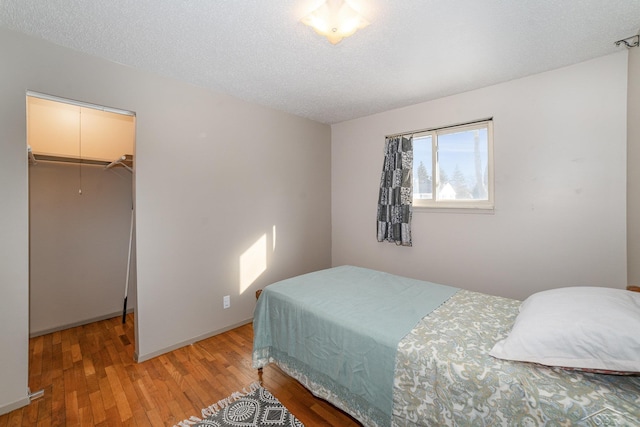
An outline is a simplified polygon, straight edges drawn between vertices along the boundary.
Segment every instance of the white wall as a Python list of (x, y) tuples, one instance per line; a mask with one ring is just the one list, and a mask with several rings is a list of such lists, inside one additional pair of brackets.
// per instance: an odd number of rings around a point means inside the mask
[(628, 284), (640, 286), (640, 167), (637, 167), (640, 163), (640, 46), (629, 50), (628, 78), (627, 121), (628, 153), (627, 166), (628, 172), (627, 195), (628, 259)]
[[(114, 167), (107, 170), (101, 165), (40, 161), (29, 167), (30, 243), (30, 335), (34, 336), (70, 327), (120, 315), (123, 308), (131, 216), (132, 188), (132, 174), (123, 167)], [(135, 307), (135, 280), (130, 280), (130, 290), (127, 304), (128, 308)]]
[[(25, 403), (27, 382), (28, 322), (28, 232), (25, 91), (30, 90), (136, 112), (136, 192), (138, 260), (137, 353), (144, 360), (169, 349), (251, 320), (255, 301), (254, 291), (275, 280), (330, 266), (330, 130), (328, 126), (108, 62), (0, 28), (0, 197), (2, 203), (0, 258), (0, 413)], [(222, 296), (231, 295), (231, 309), (222, 310)]]
[[(7, 49), (13, 41), (14, 37), (5, 37), (5, 32), (0, 32), (0, 86), (0, 379), (0, 414), (4, 413), (28, 403), (27, 393), (29, 312), (28, 307), (28, 202), (27, 167), (25, 145), (25, 96), (23, 84), (19, 84), (23, 70), (8, 66), (20, 51), (13, 52), (12, 56), (7, 55)], [(22, 108), (16, 108), (21, 102)]]
[[(332, 126), (332, 265), (352, 264), (478, 291), (521, 299), (539, 290), (572, 285), (597, 285), (622, 288), (626, 285), (626, 235), (625, 204), (627, 55), (622, 52), (583, 63), (478, 90), (338, 124)], [(376, 242), (375, 217), (385, 135), (470, 121), (487, 117), (494, 117), (495, 214), (466, 214), (423, 212), (413, 211), (413, 248)]]

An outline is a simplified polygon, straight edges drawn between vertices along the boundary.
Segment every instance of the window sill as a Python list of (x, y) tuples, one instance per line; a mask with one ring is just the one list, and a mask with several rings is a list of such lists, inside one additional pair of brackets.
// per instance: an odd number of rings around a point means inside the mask
[(496, 212), (494, 207), (448, 207), (415, 206), (414, 204), (413, 209), (413, 213), (437, 213), (460, 214), (488, 214), (492, 215)]

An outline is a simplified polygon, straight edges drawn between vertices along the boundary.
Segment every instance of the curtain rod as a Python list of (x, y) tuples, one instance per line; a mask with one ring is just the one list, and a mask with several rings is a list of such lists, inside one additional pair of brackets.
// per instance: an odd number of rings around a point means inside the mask
[(440, 130), (457, 127), (462, 126), (475, 124), (489, 121), (493, 120), (493, 116), (488, 118), (480, 119), (468, 122), (439, 127), (430, 128), (424, 129), (405, 132), (391, 134), (384, 137), (386, 138), (399, 136), (412, 135), (418, 133), (430, 132)]
[[(640, 34), (632, 36), (619, 40), (615, 42), (615, 46), (619, 46), (623, 43), (625, 47), (629, 49), (631, 48), (640, 46)], [(634, 40), (635, 38), (635, 41), (631, 43), (628, 41)]]
[(46, 100), (68, 104), (81, 107), (89, 108), (102, 111), (107, 112), (135, 117), (135, 113), (130, 111), (88, 103), (86, 102), (68, 99), (46, 94), (33, 91), (27, 91), (26, 94), (28, 96)]

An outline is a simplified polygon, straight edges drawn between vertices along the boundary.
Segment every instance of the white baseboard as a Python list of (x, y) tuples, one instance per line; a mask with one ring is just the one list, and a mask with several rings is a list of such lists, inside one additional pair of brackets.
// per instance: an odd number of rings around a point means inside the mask
[(0, 415), (6, 414), (10, 412), (28, 405), (30, 402), (29, 396), (25, 396), (25, 397), (15, 402), (5, 405), (0, 406)]

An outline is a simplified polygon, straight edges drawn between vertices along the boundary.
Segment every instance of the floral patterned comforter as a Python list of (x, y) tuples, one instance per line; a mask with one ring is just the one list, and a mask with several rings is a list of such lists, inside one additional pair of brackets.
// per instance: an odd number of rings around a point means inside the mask
[(640, 377), (584, 373), (526, 363), (505, 361), (488, 355), (495, 342), (506, 337), (518, 312), (519, 301), (461, 290), (420, 322), (398, 345), (393, 395), (393, 426), (640, 426)]

